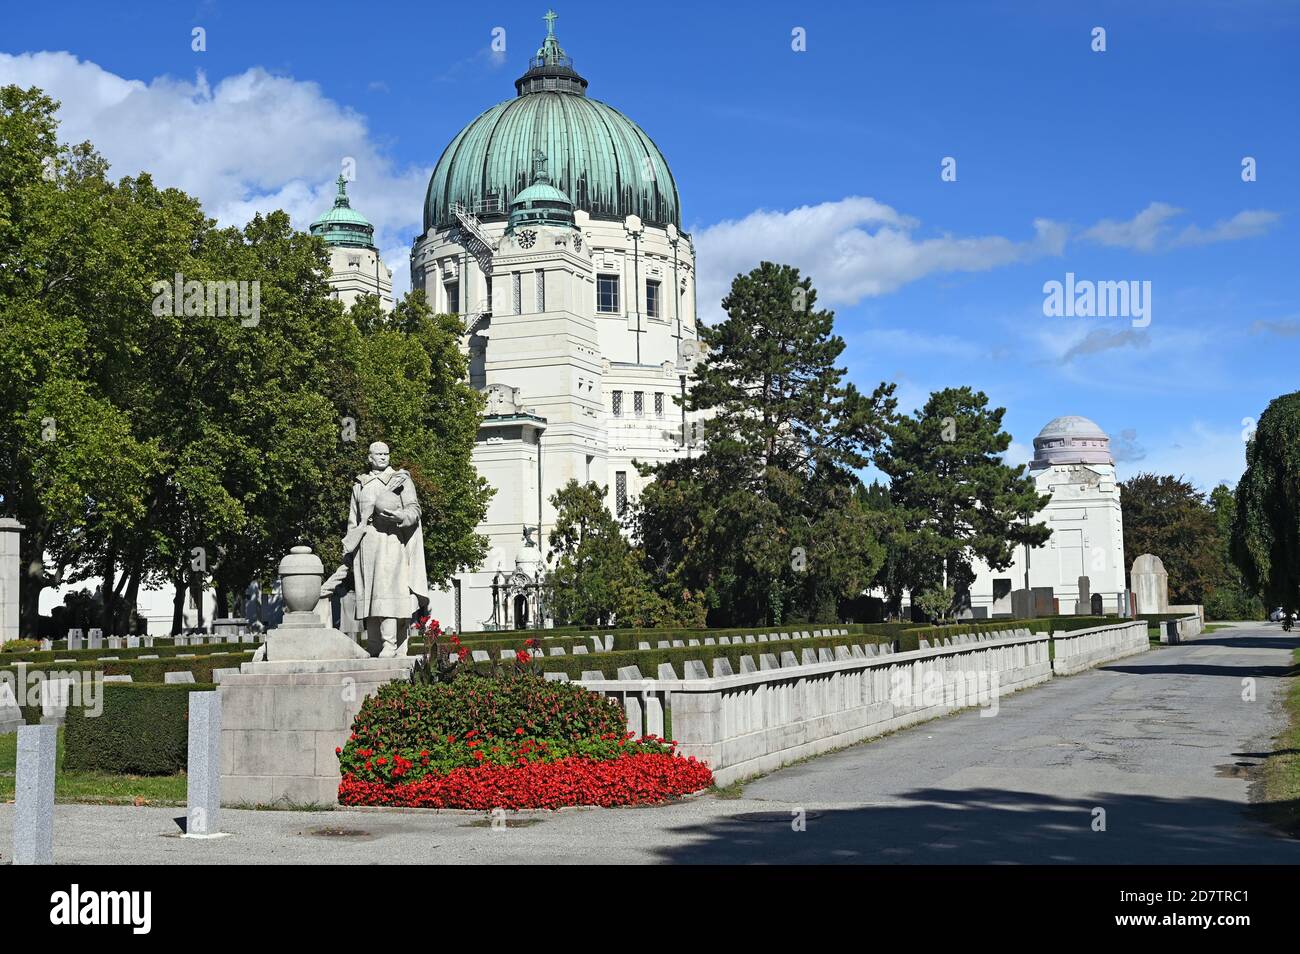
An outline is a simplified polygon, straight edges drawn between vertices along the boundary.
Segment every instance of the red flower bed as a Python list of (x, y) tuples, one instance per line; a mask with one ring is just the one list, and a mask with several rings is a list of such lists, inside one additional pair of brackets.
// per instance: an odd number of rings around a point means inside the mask
[(338, 796), (341, 804), (488, 810), (498, 808), (522, 809), (588, 805), (605, 806), (653, 804), (710, 786), (713, 774), (705, 764), (675, 754), (676, 742), (651, 735), (639, 739), (625, 729), (625, 716), (617, 700), (604, 698), (576, 684), (551, 683), (527, 671), (496, 678), (454, 674), (445, 682), (388, 683), (363, 702), (347, 742), (337, 750), (342, 778)]
[(601, 761), (575, 756), (552, 762), (534, 762), (522, 765), (487, 765), (455, 769), (444, 775), (428, 775), (411, 782), (386, 783), (362, 780), (351, 774), (344, 775), (339, 791), (339, 802), (344, 805), (380, 805), (406, 807), (472, 809), (477, 810), (555, 808), (578, 805), (615, 806), (651, 804), (705, 788), (714, 781), (710, 769), (703, 763), (667, 753), (638, 753)]

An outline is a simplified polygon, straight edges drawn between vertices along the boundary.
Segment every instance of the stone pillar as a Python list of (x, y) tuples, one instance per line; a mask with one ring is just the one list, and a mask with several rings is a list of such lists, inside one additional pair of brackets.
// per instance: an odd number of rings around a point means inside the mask
[(188, 705), (187, 821), (186, 837), (212, 836), (220, 832), (220, 779), (221, 705), (219, 692), (214, 691), (189, 693)]
[(13, 863), (26, 865), (53, 863), (53, 825), (57, 732), (55, 725), (36, 725), (19, 728), (15, 786)]
[(19, 582), (21, 573), (20, 540), (24, 525), (14, 518), (0, 518), (0, 643), (20, 638), (19, 625)]

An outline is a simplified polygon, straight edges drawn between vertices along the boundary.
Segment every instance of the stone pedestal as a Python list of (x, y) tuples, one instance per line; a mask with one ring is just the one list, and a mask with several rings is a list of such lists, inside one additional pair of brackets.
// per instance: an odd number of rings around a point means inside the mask
[(343, 746), (350, 733), (352, 721), (365, 698), (389, 681), (407, 678), (415, 657), (365, 658), (337, 660), (292, 660), (244, 663), (238, 675), (224, 675), (218, 691), (221, 697), (221, 800), (223, 805), (268, 804), (278, 803), (336, 805), (340, 773), (335, 749)]
[(243, 664), (237, 674), (223, 674), (219, 687), (221, 719), (221, 801), (222, 805), (286, 804), (336, 805), (340, 774), (336, 750), (346, 742), (355, 716), (365, 699), (386, 682), (407, 678), (415, 657), (373, 658), (351, 638), (323, 621), (319, 611), (323, 571), (320, 561), (307, 547), (294, 547), (279, 566), (286, 608), (283, 624), (271, 631), (254, 661)]

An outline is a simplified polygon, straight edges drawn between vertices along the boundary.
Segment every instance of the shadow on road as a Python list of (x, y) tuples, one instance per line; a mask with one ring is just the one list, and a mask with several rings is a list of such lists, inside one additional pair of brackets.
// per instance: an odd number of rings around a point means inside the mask
[(1292, 665), (1214, 665), (1188, 663), (1164, 665), (1128, 665), (1122, 664), (1099, 667), (1099, 671), (1157, 675), (1193, 675), (1266, 678), (1267, 677), (1286, 678), (1300, 673), (1300, 666)]
[[(1225, 864), (1300, 863), (1300, 840), (1289, 839), (1242, 815), (1240, 804), (1214, 799), (1153, 797), (1109, 794), (1090, 800), (985, 788), (966, 791), (919, 789), (906, 793), (904, 803), (848, 809), (821, 809), (809, 813), (804, 831), (792, 830), (793, 815), (788, 809), (742, 814), (733, 818), (674, 828), (674, 832), (692, 837), (691, 843), (657, 851), (660, 860), (675, 863), (1066, 864)], [(1106, 831), (1094, 831), (1094, 809), (1104, 808)]]
[(1237, 649), (1271, 649), (1282, 650), (1300, 648), (1300, 636), (1283, 634), (1279, 630), (1279, 635), (1275, 637), (1250, 636), (1246, 637), (1232, 637), (1227, 633), (1222, 632), (1209, 636), (1197, 637), (1177, 645), (1186, 647), (1216, 646)]

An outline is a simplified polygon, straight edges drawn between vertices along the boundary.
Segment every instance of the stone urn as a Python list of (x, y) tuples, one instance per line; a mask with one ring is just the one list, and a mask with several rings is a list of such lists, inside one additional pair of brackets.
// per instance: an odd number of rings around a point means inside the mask
[(309, 546), (299, 545), (292, 548), (278, 565), (284, 603), (288, 612), (301, 613), (313, 612), (320, 597), (324, 570), (322, 562)]

